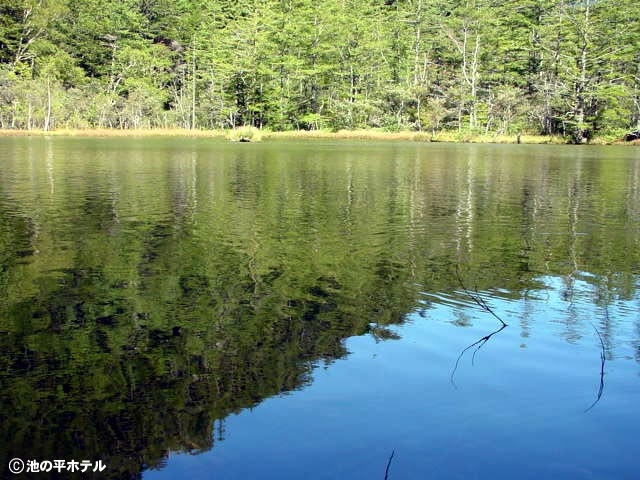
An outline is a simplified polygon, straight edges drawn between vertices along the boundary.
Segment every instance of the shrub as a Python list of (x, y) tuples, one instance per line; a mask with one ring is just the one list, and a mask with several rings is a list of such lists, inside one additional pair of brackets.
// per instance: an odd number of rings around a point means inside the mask
[(262, 140), (262, 132), (255, 127), (251, 126), (241, 126), (243, 127), (236, 128), (229, 131), (227, 135), (227, 139), (231, 141), (238, 142), (258, 142)]

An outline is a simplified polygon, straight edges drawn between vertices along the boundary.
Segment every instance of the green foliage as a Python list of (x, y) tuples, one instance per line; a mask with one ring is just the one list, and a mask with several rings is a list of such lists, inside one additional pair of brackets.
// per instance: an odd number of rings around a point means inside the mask
[[(0, 0), (0, 64), (1, 68), (0, 125), (4, 128), (42, 128), (46, 120), (52, 126), (138, 128), (142, 127), (227, 128), (248, 125), (274, 130), (383, 128), (393, 130), (469, 130), (483, 134), (508, 134), (523, 130), (546, 134), (561, 134), (581, 140), (590, 136), (626, 130), (640, 124), (640, 82), (639, 78), (640, 18), (631, 0), (578, 1), (554, 0), (518, 0), (501, 5), (481, 0), (473, 2), (412, 0), (394, 2), (342, 0), (278, 0), (230, 2), (147, 0)], [(52, 80), (58, 83), (50, 100)], [(30, 79), (36, 82), (34, 89), (26, 84)], [(40, 112), (45, 103), (47, 114)]]

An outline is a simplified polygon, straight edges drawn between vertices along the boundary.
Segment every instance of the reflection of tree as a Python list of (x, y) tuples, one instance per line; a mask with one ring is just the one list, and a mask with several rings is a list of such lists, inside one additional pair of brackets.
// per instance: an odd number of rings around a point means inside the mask
[[(452, 158), (435, 154), (420, 162), (390, 146), (362, 151), (346, 145), (339, 161), (330, 153), (277, 149), (266, 143), (263, 152), (202, 146), (181, 147), (178, 139), (151, 152), (131, 144), (135, 153), (120, 161), (121, 151), (100, 142), (76, 139), (70, 155), (60, 158), (50, 144), (33, 143), (26, 186), (10, 182), (23, 168), (19, 144), (9, 144), (0, 184), (0, 295), (9, 300), (0, 306), (0, 464), (15, 456), (104, 458), (114, 478), (136, 478), (142, 469), (161, 465), (168, 451), (198, 452), (214, 446), (213, 423), (221, 429), (225, 417), (275, 394), (304, 387), (310, 381), (313, 364), (345, 356), (344, 338), (370, 332), (377, 340), (397, 337), (389, 327), (418, 307), (421, 292), (453, 292), (459, 287), (450, 267), (458, 262), (457, 245), (465, 252), (465, 281), (481, 290), (516, 299), (543, 287), (540, 274), (563, 275), (577, 267), (593, 274), (582, 281), (595, 285), (606, 276), (605, 289), (618, 299), (634, 297), (636, 278), (627, 265), (640, 263), (637, 227), (630, 222), (629, 207), (638, 211), (637, 196), (629, 197), (615, 179), (586, 161), (576, 182), (569, 164), (546, 159), (530, 163), (508, 158), (465, 157), (464, 169), (451, 168)], [(460, 356), (483, 347), (502, 327), (467, 347)], [(604, 191), (608, 201), (595, 205), (594, 191)], [(571, 211), (568, 237), (567, 218), (557, 211)], [(608, 346), (608, 327), (602, 331)]]
[[(313, 362), (323, 359), (329, 361), (347, 354), (341, 341), (346, 337), (370, 332), (378, 339), (394, 338), (386, 324), (400, 321), (412, 307), (416, 291), (407, 288), (405, 268), (383, 250), (356, 271), (351, 263), (336, 269), (333, 259), (307, 255), (305, 232), (293, 242), (276, 243), (253, 228), (246, 229), (247, 244), (235, 245), (223, 228), (206, 222), (202, 212), (193, 219), (219, 231), (208, 233), (205, 241), (193, 234), (193, 223), (184, 215), (186, 199), (175, 195), (174, 221), (138, 222), (115, 229), (112, 205), (98, 192), (85, 195), (72, 225), (78, 230), (67, 263), (75, 266), (55, 269), (39, 267), (35, 294), (10, 296), (16, 300), (3, 307), (3, 325), (10, 333), (1, 338), (3, 392), (0, 398), (2, 458), (27, 457), (35, 452), (42, 458), (103, 458), (113, 478), (135, 478), (143, 468), (159, 466), (168, 451), (200, 451), (213, 447), (212, 421), (260, 402), (263, 398), (302, 387), (309, 382)], [(29, 238), (14, 221), (6, 246), (7, 254), (19, 246), (18, 237)], [(320, 255), (334, 255), (320, 246)]]
[[(142, 312), (123, 297), (124, 284), (104, 288), (105, 275), (98, 271), (65, 271), (63, 287), (31, 302), (12, 305), (10, 318), (31, 319), (23, 329), (2, 337), (3, 393), (0, 402), (3, 459), (37, 454), (43, 458), (104, 458), (113, 478), (134, 478), (144, 466), (156, 466), (168, 451), (199, 451), (212, 448), (212, 421), (253, 405), (267, 397), (302, 387), (308, 382), (313, 360), (339, 358), (346, 353), (341, 341), (346, 336), (365, 333), (369, 325), (346, 317), (327, 290), (344, 288), (333, 280), (320, 278), (312, 287), (299, 286), (298, 295), (279, 305), (251, 306), (250, 277), (225, 278), (228, 301), (210, 297), (210, 278), (182, 275), (179, 282), (180, 296), (165, 307), (165, 325), (155, 324), (154, 319), (160, 312)], [(189, 310), (204, 297), (208, 305), (197, 305), (198, 316)]]

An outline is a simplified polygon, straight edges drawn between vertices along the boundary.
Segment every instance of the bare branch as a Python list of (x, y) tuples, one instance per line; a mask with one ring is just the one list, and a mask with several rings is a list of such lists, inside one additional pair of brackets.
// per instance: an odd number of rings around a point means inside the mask
[(457, 385), (455, 384), (454, 377), (456, 373), (459, 366), (460, 361), (466, 352), (472, 348), (477, 346), (472, 356), (472, 366), (473, 366), (475, 358), (476, 353), (495, 335), (499, 333), (507, 327), (505, 323), (497, 330), (481, 338), (477, 341), (468, 346), (462, 350), (457, 359), (454, 367), (451, 373), (450, 377), (450, 381), (454, 388), (457, 388)]
[(384, 480), (388, 480), (389, 471), (391, 463), (395, 453), (395, 450), (393, 450), (388, 460), (387, 466), (386, 467)]
[[(603, 394), (604, 386), (604, 372), (606, 360), (606, 352), (604, 342), (602, 337), (598, 329), (592, 323), (592, 326), (598, 336), (600, 342), (601, 348), (600, 356), (601, 360), (600, 378), (600, 382), (599, 387), (595, 401), (585, 410), (585, 413), (591, 410), (600, 400)], [(608, 310), (605, 310), (607, 316), (608, 318)]]
[(461, 277), (459, 267), (460, 266), (456, 265), (456, 276), (459, 283), (465, 294), (470, 297), (473, 301), (485, 311), (489, 313), (493, 316), (505, 327), (508, 325), (493, 311), (482, 297), (480, 297), (476, 289), (476, 295), (471, 294), (464, 284)]

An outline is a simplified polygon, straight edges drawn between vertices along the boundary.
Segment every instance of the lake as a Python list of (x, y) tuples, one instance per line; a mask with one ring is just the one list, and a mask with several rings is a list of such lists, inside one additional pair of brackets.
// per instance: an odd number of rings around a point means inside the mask
[(329, 141), (271, 141), (247, 144), (188, 138), (0, 138), (0, 448), (0, 463), (7, 478), (62, 478), (54, 472), (10, 476), (9, 459), (102, 461), (108, 468), (81, 478), (122, 479), (385, 479), (592, 479), (637, 479), (640, 429), (640, 149), (629, 147), (437, 144)]

